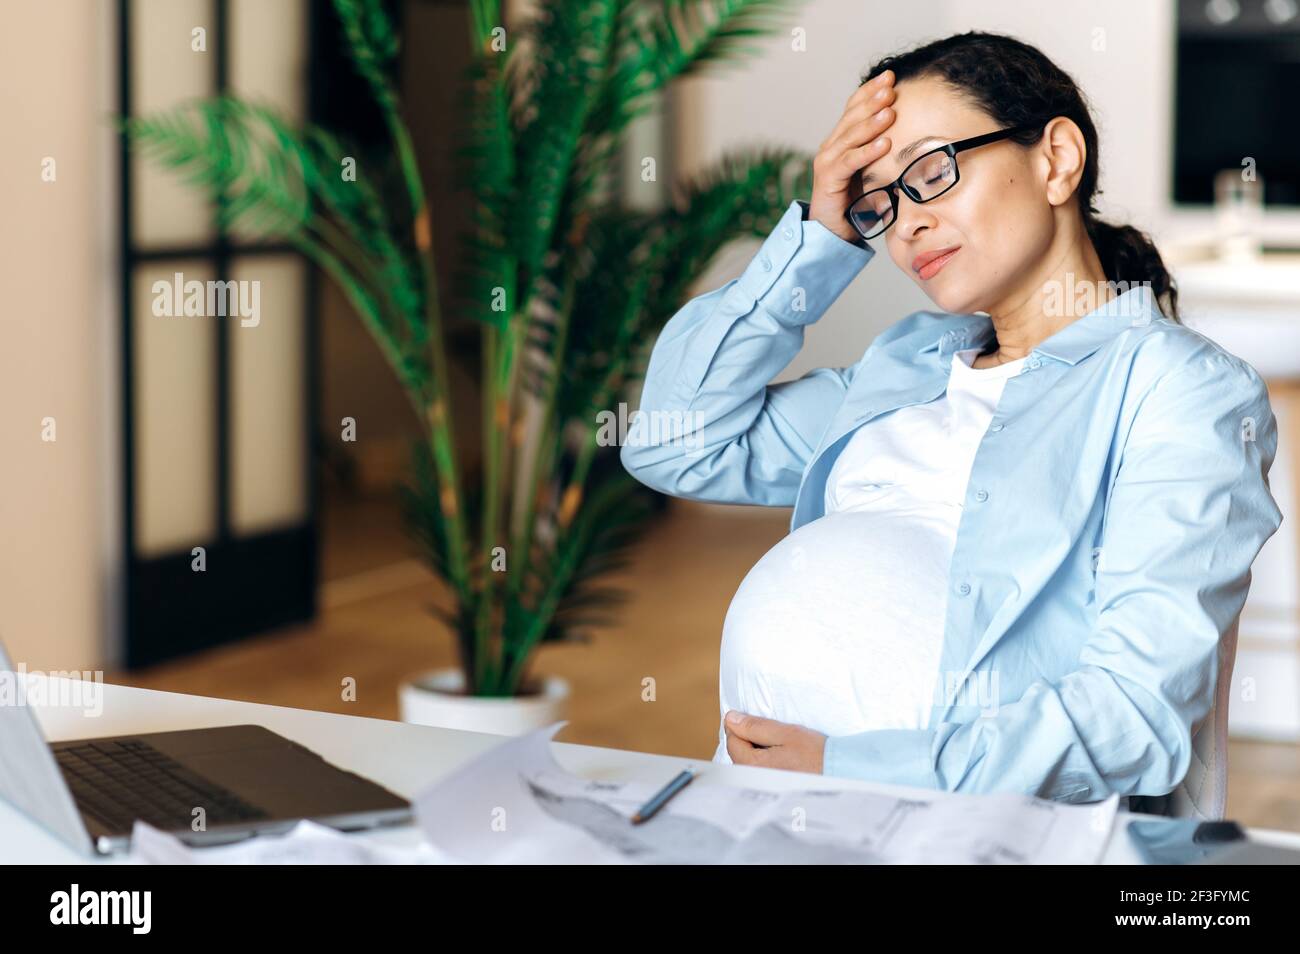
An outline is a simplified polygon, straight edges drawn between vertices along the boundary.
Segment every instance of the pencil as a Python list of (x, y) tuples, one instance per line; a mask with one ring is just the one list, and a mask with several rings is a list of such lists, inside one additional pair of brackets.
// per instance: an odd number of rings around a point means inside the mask
[(639, 824), (651, 818), (670, 799), (685, 787), (695, 777), (695, 773), (689, 769), (685, 769), (673, 779), (643, 805), (631, 818), (632, 824)]

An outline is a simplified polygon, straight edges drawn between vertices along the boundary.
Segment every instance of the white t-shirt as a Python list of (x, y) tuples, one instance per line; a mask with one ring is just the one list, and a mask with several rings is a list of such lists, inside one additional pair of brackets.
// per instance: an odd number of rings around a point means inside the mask
[[(742, 581), (724, 620), (720, 674), (721, 715), (732, 709), (839, 735), (886, 728), (923, 728), (928, 725), (943, 644), (948, 574), (972, 463), (1008, 378), (1019, 372), (1025, 358), (980, 370), (970, 366), (979, 348), (955, 353), (945, 394), (928, 403), (900, 408), (859, 427), (839, 456), (825, 484), (825, 515), (795, 530), (765, 554)], [(721, 725), (715, 761), (730, 762)]]

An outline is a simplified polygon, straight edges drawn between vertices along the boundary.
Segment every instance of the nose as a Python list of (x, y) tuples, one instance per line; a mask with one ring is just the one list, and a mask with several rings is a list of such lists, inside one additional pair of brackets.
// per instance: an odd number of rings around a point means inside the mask
[(902, 240), (909, 241), (925, 229), (935, 228), (936, 223), (935, 216), (929, 211), (927, 205), (914, 202), (904, 191), (899, 190), (897, 219), (893, 226)]

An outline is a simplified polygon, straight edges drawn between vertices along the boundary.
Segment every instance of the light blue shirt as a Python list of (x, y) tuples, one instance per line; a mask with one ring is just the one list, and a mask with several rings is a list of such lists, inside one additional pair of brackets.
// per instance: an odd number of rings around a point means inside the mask
[[(827, 738), (824, 773), (963, 793), (1008, 791), (1071, 802), (1169, 793), (1188, 773), (1192, 731), (1215, 700), (1218, 642), (1244, 607), (1253, 559), (1283, 519), (1267, 484), (1278, 436), (1265, 385), (1253, 367), (1198, 333), (1161, 315), (1148, 288), (1137, 286), (1068, 325), (1035, 347), (1018, 374), (1009, 379), (973, 461), (950, 568), (939, 692), (927, 728), (878, 730)], [(896, 409), (933, 400), (944, 394), (954, 351), (986, 345), (995, 335), (989, 316), (917, 312), (886, 329), (852, 367), (816, 369), (796, 380), (769, 384), (801, 350), (805, 326), (819, 319), (875, 253), (867, 244), (846, 242), (807, 215), (807, 204), (795, 200), (740, 277), (685, 304), (664, 327), (651, 354), (640, 404), (621, 450), (622, 463), (638, 480), (669, 495), (705, 501), (793, 507), (791, 530), (822, 516), (826, 477), (853, 432)]]

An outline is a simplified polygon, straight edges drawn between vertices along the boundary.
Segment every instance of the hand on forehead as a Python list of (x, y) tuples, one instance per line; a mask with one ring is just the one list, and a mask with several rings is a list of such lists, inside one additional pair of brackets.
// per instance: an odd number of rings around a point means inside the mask
[(935, 77), (916, 77), (896, 84), (894, 104), (895, 118), (889, 132), (891, 151), (863, 173), (862, 187), (867, 189), (881, 185), (899, 175), (909, 162), (927, 150), (951, 142), (992, 131), (994, 122), (952, 87)]

